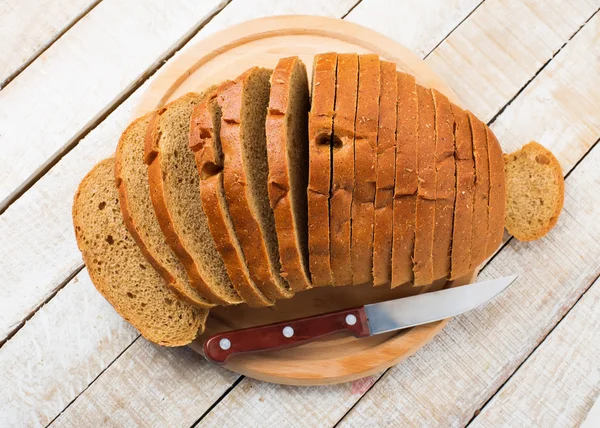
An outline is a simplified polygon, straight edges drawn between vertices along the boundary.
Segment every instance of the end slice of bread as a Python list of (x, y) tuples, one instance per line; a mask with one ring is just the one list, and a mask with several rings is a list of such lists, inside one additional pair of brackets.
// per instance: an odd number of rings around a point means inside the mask
[(489, 209), (488, 224), (488, 237), (486, 250), (487, 258), (497, 250), (501, 244), (504, 232), (504, 226), (506, 210), (506, 188), (503, 153), (499, 142), (490, 128), (486, 124), (486, 129), (490, 175)]
[(288, 298), (294, 294), (289, 285), (281, 275), (278, 243), (274, 215), (269, 202), (267, 182), (268, 178), (268, 161), (266, 149), (265, 123), (269, 99), (271, 70), (257, 67), (253, 67), (237, 78), (231, 86), (217, 96), (222, 111), (221, 128), (221, 141), (225, 160), (223, 174), (225, 193), (236, 233), (239, 239), (252, 277), (263, 293), (271, 299)]
[(189, 129), (190, 119), (193, 109), (205, 97), (195, 93), (188, 93), (155, 112), (149, 124), (145, 140), (145, 161), (148, 165), (148, 170), (151, 198), (159, 223), (168, 244), (184, 265), (192, 284), (211, 303), (226, 305), (242, 303), (243, 301), (233, 287), (222, 258), (215, 246), (202, 205), (199, 176), (196, 166), (194, 155), (189, 146)]
[(73, 217), (76, 239), (94, 285), (122, 317), (133, 325), (146, 339), (164, 346), (182, 346), (191, 342), (204, 327), (208, 311), (195, 308), (188, 304), (179, 300), (167, 287), (165, 282), (147, 261), (124, 224), (119, 205), (119, 199), (114, 177), (114, 159), (110, 158), (98, 163), (82, 181), (74, 198)]
[(294, 291), (298, 291), (311, 288), (311, 284), (308, 263), (308, 219), (307, 194), (309, 161), (308, 152), (308, 121), (309, 97), (306, 67), (298, 57), (282, 58), (273, 71), (271, 78), (271, 85), (268, 111), (265, 124), (269, 170), (268, 189), (270, 204), (274, 214), (283, 276)]
[(552, 153), (540, 144), (532, 141), (517, 151), (504, 156), (506, 181), (506, 216), (505, 225), (509, 233), (521, 241), (529, 241), (541, 238), (549, 232), (557, 223), (564, 201), (564, 180), (561, 167), (558, 161)]
[(252, 279), (240, 244), (231, 219), (223, 185), (223, 172), (224, 158), (220, 139), (221, 119), (222, 113), (216, 98), (218, 94), (234, 83), (229, 81), (224, 83), (217, 88), (194, 108), (190, 123), (190, 147), (194, 153), (197, 167), (200, 175), (200, 191), (202, 199), (202, 205), (217, 249), (223, 258), (229, 275), (236, 290), (248, 305), (252, 307), (261, 307), (273, 305), (273, 301), (267, 298), (260, 290)]
[(136, 120), (128, 126), (121, 136), (115, 153), (115, 173), (121, 209), (126, 226), (147, 259), (168, 284), (173, 292), (189, 303), (202, 308), (209, 308), (215, 305), (207, 301), (190, 283), (184, 267), (168, 245), (161, 230), (151, 202), (147, 166), (144, 162), (144, 138), (151, 113)]
[(308, 233), (309, 265), (313, 287), (332, 285), (333, 281), (330, 260), (330, 228), (329, 205), (331, 170), (331, 150), (336, 84), (337, 53), (324, 53), (315, 56), (313, 66), (311, 101), (311, 109), (309, 115), (309, 172), (307, 196), (308, 204)]

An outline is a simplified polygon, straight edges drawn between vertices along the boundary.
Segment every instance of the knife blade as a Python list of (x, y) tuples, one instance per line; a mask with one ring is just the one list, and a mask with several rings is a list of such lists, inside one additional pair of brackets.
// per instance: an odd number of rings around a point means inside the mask
[(500, 293), (515, 280), (516, 275), (502, 278), (424, 294), (382, 302), (320, 315), (216, 334), (208, 338), (203, 347), (205, 358), (216, 364), (224, 364), (231, 355), (293, 347), (339, 331), (347, 331), (359, 338), (412, 327), (437, 321), (452, 317), (471, 310), (490, 300)]

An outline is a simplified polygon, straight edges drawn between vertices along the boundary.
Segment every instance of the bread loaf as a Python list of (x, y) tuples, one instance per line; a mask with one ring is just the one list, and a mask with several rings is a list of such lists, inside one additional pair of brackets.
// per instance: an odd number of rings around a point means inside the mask
[(261, 307), (273, 305), (273, 301), (263, 294), (252, 279), (238, 238), (236, 234), (225, 197), (223, 182), (223, 172), (224, 158), (220, 138), (221, 121), (222, 113), (217, 101), (217, 95), (234, 83), (229, 81), (216, 88), (194, 108), (190, 121), (190, 130), (189, 145), (194, 154), (197, 167), (200, 177), (200, 193), (202, 200), (202, 207), (206, 216), (208, 225), (217, 250), (223, 258), (227, 271), (234, 287), (245, 303), (252, 307)]
[(166, 346), (182, 346), (190, 343), (203, 328), (208, 311), (195, 308), (181, 301), (166, 287), (166, 283), (147, 261), (124, 224), (119, 205), (119, 199), (114, 176), (114, 159), (110, 158), (98, 163), (82, 181), (74, 198), (73, 209), (73, 220), (77, 242), (90, 276), (95, 286), (121, 316), (135, 327), (147, 339), (155, 343)]

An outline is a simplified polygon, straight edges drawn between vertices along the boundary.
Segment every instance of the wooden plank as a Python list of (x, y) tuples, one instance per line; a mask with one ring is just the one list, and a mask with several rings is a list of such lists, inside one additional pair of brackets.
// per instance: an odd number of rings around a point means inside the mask
[(363, 0), (358, 6), (349, 13), (346, 19), (376, 30), (408, 47), (422, 57), (426, 56), (458, 25), (480, 4), (483, 0), (431, 0), (427, 1), (409, 0)]
[[(424, 424), (463, 425), (470, 420), (476, 410), (487, 401), (554, 326), (600, 272), (600, 268), (596, 262), (600, 256), (600, 244), (595, 238), (600, 232), (597, 219), (600, 214), (600, 195), (596, 190), (600, 175), (597, 166), (600, 161), (600, 146), (596, 146), (567, 180), (565, 207), (557, 226), (546, 238), (530, 243), (520, 243), (514, 240), (496, 256), (481, 274), (482, 280), (513, 274), (521, 275), (516, 283), (488, 305), (452, 320), (443, 332), (413, 357), (387, 372), (373, 388), (342, 421), (342, 426), (359, 426), (368, 422), (382, 424), (390, 422), (399, 425)], [(590, 119), (599, 108), (600, 94), (593, 89), (598, 80), (597, 74), (571, 74), (583, 82), (555, 78), (558, 72), (574, 73), (587, 67), (594, 69), (597, 47), (596, 40), (600, 25), (600, 15), (596, 15), (536, 78), (532, 84), (540, 89), (524, 92), (502, 114), (522, 117), (524, 123), (532, 123), (544, 116), (549, 127), (543, 133), (556, 136), (545, 141), (553, 152), (562, 141), (562, 136), (569, 135), (572, 148), (582, 154), (600, 137), (600, 122)], [(565, 94), (577, 97), (580, 114), (567, 126), (562, 121), (563, 107), (571, 102)], [(511, 128), (515, 141), (525, 142), (539, 137), (525, 126)], [(521, 108), (543, 93), (546, 101), (536, 110)], [(565, 151), (555, 150), (566, 171), (574, 167)], [(570, 90), (574, 85), (579, 85), (577, 91)]]
[[(0, 349), (0, 358), (14, 347), (13, 355), (26, 355), (22, 349), (37, 341), (39, 336), (59, 331), (64, 340), (72, 340), (84, 336), (95, 346), (99, 364), (90, 366), (90, 374), (82, 372), (78, 362), (89, 358), (68, 346), (62, 346), (63, 363), (56, 365), (44, 364), (43, 352), (30, 356), (27, 365), (36, 368), (35, 373), (20, 364), (9, 373), (0, 365), (0, 386), (9, 378), (25, 380), (31, 385), (26, 395), (16, 395), (5, 409), (0, 403), (0, 418), (17, 408), (27, 413), (29, 409), (43, 409), (40, 413), (32, 411), (32, 417), (43, 421), (50, 420), (89, 385), (127, 346), (132, 346), (99, 380), (115, 387), (110, 391), (104, 384), (94, 385), (61, 416), (55, 423), (93, 419), (101, 407), (106, 414), (104, 424), (133, 417), (147, 418), (155, 412), (156, 423), (163, 421), (161, 414), (172, 415), (171, 424), (191, 424), (237, 377), (202, 362), (188, 350), (151, 349), (152, 345), (140, 339), (131, 345), (132, 339), (121, 342), (112, 337), (104, 317), (78, 314), (78, 323), (65, 321), (64, 328), (35, 328), (34, 320), (42, 316), (49, 327), (57, 325), (60, 317), (69, 312), (79, 297), (73, 297), (77, 287), (72, 280), (49, 303), (41, 307), (34, 317)], [(70, 213), (73, 194), (80, 180), (95, 163), (113, 152), (120, 133), (129, 122), (134, 108), (150, 80), (124, 102), (0, 217), (0, 235), (17, 244), (10, 249), (3, 247), (0, 262), (0, 316), (10, 313), (14, 327), (60, 285), (81, 262), (73, 234)], [(304, 1), (302, 10), (294, 3), (294, 12), (329, 14), (331, 3), (324, 7), (319, 0)], [(172, 387), (181, 389), (182, 395), (171, 394), (168, 400), (157, 392), (163, 390), (165, 382), (160, 370), (173, 379)], [(125, 368), (132, 379), (145, 379), (154, 385), (142, 388), (135, 383), (122, 386)], [(206, 400), (194, 400), (198, 393), (195, 388), (205, 389), (206, 382), (214, 387), (214, 391), (205, 390)], [(226, 8), (222, 13), (235, 15), (235, 19), (244, 20), (236, 3), (236, 8)], [(101, 298), (92, 286), (83, 289), (88, 299)], [(343, 15), (353, 2), (338, 2), (338, 16)], [(149, 368), (145, 362), (149, 353), (161, 363)], [(263, 15), (269, 15), (271, 3), (257, 2), (256, 7), (263, 7)], [(141, 413), (134, 415), (131, 409), (139, 407), (141, 401), (149, 403), (150, 407), (139, 408)], [(64, 381), (65, 394), (51, 384)], [(186, 408), (173, 407), (173, 398), (185, 404)], [(40, 378), (49, 380), (44, 384), (35, 382)], [(187, 381), (193, 382), (195, 386), (182, 386)], [(15, 387), (6, 389), (7, 393), (14, 393)], [(199, 373), (198, 377), (189, 374), (192, 370)], [(48, 393), (54, 387), (58, 394)], [(106, 348), (114, 342), (116, 348)], [(201, 32), (192, 42), (203, 36)], [(125, 401), (135, 405), (124, 405)], [(3, 331), (9, 331), (6, 324)]]
[(562, 0), (552, 0), (541, 2), (537, 0), (513, 1), (487, 0), (466, 21), (426, 59), (429, 63), (459, 95), (465, 107), (472, 110), (481, 120), (488, 122), (531, 78), (595, 12), (600, 6), (599, 0), (581, 0), (566, 2)]
[(0, 46), (0, 89), (21, 70), (71, 26), (97, 4), (100, 0), (5, 0), (0, 7), (0, 38), (2, 42)]
[(2, 426), (45, 426), (84, 388), (134, 340), (139, 336), (138, 332), (121, 318), (101, 295), (95, 291), (85, 269), (73, 279), (68, 290), (63, 290), (28, 322), (19, 334), (5, 344), (0, 350), (0, 418)]
[(129, 91), (136, 87), (146, 74), (157, 68), (163, 57), (181, 40), (194, 33), (211, 15), (215, 9), (223, 6), (223, 0), (214, 0), (199, 2), (192, 0), (133, 0), (125, 2), (118, 0), (105, 0), (69, 30), (0, 92), (0, 133), (2, 137), (3, 167), (0, 172), (0, 209), (19, 193), (19, 189), (34, 175), (42, 171), (51, 159), (57, 158), (69, 145), (73, 144), (84, 134)]
[(526, 426), (578, 426), (586, 416), (600, 392), (599, 376), (600, 359), (600, 280), (597, 280), (523, 365), (499, 391), (472, 422), (471, 427)]

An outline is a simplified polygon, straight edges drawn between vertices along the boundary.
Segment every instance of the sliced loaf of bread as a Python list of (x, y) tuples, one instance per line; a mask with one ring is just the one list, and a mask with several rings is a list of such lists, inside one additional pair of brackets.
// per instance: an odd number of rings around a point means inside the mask
[(419, 107), (418, 122), (417, 164), (418, 178), (418, 195), (416, 203), (416, 215), (415, 238), (413, 257), (413, 272), (414, 276), (413, 285), (418, 286), (431, 284), (433, 280), (433, 242), (434, 234), (436, 194), (435, 147), (435, 109), (431, 91), (417, 84), (417, 91)]
[(354, 149), (354, 183), (353, 187), (351, 233), (352, 238), (351, 245), (352, 268), (353, 274), (352, 280), (353, 284), (362, 284), (372, 281), (373, 257), (374, 206), (376, 190), (377, 172), (377, 150), (380, 88), (381, 84), (381, 72), (379, 56), (375, 54), (365, 54), (359, 56), (359, 74)]
[(396, 63), (382, 61), (380, 65), (381, 81), (379, 103), (379, 116), (377, 150), (376, 189), (374, 208), (373, 269), (373, 280), (375, 286), (391, 283), (391, 266), (393, 231), (393, 204), (395, 177), (397, 106), (398, 82), (396, 72)]
[(151, 198), (159, 223), (167, 242), (184, 265), (192, 284), (209, 302), (217, 304), (235, 304), (243, 302), (232, 285), (222, 258), (215, 246), (202, 205), (199, 187), (199, 177), (193, 153), (189, 147), (189, 124), (193, 109), (204, 97), (195, 93), (188, 93), (155, 112), (149, 124), (145, 140), (145, 161), (148, 166), (148, 170)]
[(506, 227), (509, 233), (521, 241), (529, 241), (541, 238), (549, 232), (557, 223), (564, 201), (564, 180), (561, 167), (558, 161), (551, 152), (541, 145), (535, 142), (530, 142), (517, 151), (504, 156), (506, 180)]
[(214, 90), (201, 102), (194, 108), (190, 122), (190, 133), (189, 144), (195, 155), (196, 164), (200, 175), (200, 190), (202, 201), (202, 206), (207, 218), (208, 224), (217, 249), (223, 258), (230, 278), (237, 292), (250, 307), (261, 307), (273, 305), (273, 301), (263, 294), (251, 278), (239, 240), (236, 234), (225, 197), (222, 172), (224, 161), (220, 138), (221, 118), (222, 114), (216, 98), (218, 94), (234, 83), (226, 82)]
[(121, 209), (125, 224), (148, 261), (163, 278), (174, 292), (182, 299), (198, 307), (209, 308), (214, 306), (202, 296), (190, 283), (184, 267), (166, 242), (155, 214), (150, 197), (150, 192), (147, 166), (144, 162), (144, 138), (151, 113), (131, 123), (122, 134), (117, 147), (115, 157), (115, 173)]
[(450, 104), (455, 122), (454, 134), (456, 153), (456, 197), (454, 211), (453, 231), (451, 257), (451, 270), (449, 278), (453, 280), (467, 274), (470, 270), (470, 265), (472, 234), (474, 183), (475, 172), (474, 167), (471, 130), (467, 112), (454, 104)]
[(203, 330), (208, 311), (196, 308), (178, 299), (167, 287), (165, 282), (147, 261), (125, 226), (119, 205), (119, 199), (114, 177), (114, 159), (110, 158), (98, 163), (82, 181), (74, 198), (73, 211), (73, 220), (77, 242), (94, 285), (122, 317), (134, 326), (147, 339), (155, 343), (166, 346), (182, 346), (191, 342)]
[(222, 111), (220, 136), (225, 159), (223, 173), (225, 194), (236, 233), (240, 241), (252, 278), (269, 299), (288, 298), (294, 294), (289, 285), (281, 275), (278, 243), (274, 215), (269, 203), (268, 186), (268, 162), (266, 148), (265, 123), (269, 99), (271, 70), (253, 67), (235, 79), (234, 83), (218, 95), (217, 99)]
[(339, 54), (338, 59), (336, 83), (336, 93), (333, 128), (331, 186), (330, 211), (329, 215), (330, 223), (331, 266), (334, 286), (352, 285), (351, 238), (351, 209), (354, 184), (354, 148), (355, 126), (358, 86), (358, 54)]
[(309, 99), (307, 74), (305, 64), (297, 57), (282, 58), (273, 71), (268, 109), (265, 126), (269, 169), (268, 188), (270, 204), (274, 214), (283, 276), (295, 292), (311, 288), (311, 284), (308, 263), (308, 217), (307, 194), (309, 161), (308, 160), (308, 121)]
[(392, 280), (390, 286), (395, 287), (413, 280), (413, 256), (415, 237), (416, 205), (418, 186), (417, 154), (419, 114), (416, 82), (414, 76), (404, 73), (397, 73), (398, 82), (396, 171), (393, 210)]
[(308, 241), (309, 265), (313, 287), (332, 285), (332, 277), (330, 259), (330, 230), (329, 205), (331, 170), (331, 150), (336, 83), (337, 53), (323, 53), (315, 56), (313, 66), (311, 101), (311, 107), (308, 126), (309, 132), (309, 173), (307, 194), (308, 208)]
[(467, 111), (472, 131), (473, 145), (473, 155), (475, 167), (475, 183), (473, 209), (471, 254), (470, 263), (470, 269), (473, 270), (483, 262), (488, 255), (486, 252), (487, 246), (489, 207), (488, 205), (490, 176), (487, 146), (486, 125), (482, 122), (470, 112)]
[(454, 130), (454, 120), (450, 102), (446, 96), (434, 89), (432, 91), (435, 107), (436, 150), (435, 155), (436, 181), (436, 199), (433, 256), (433, 279), (445, 278), (449, 275), (451, 267), (451, 249), (453, 225), (456, 185), (455, 181), (456, 177)]

